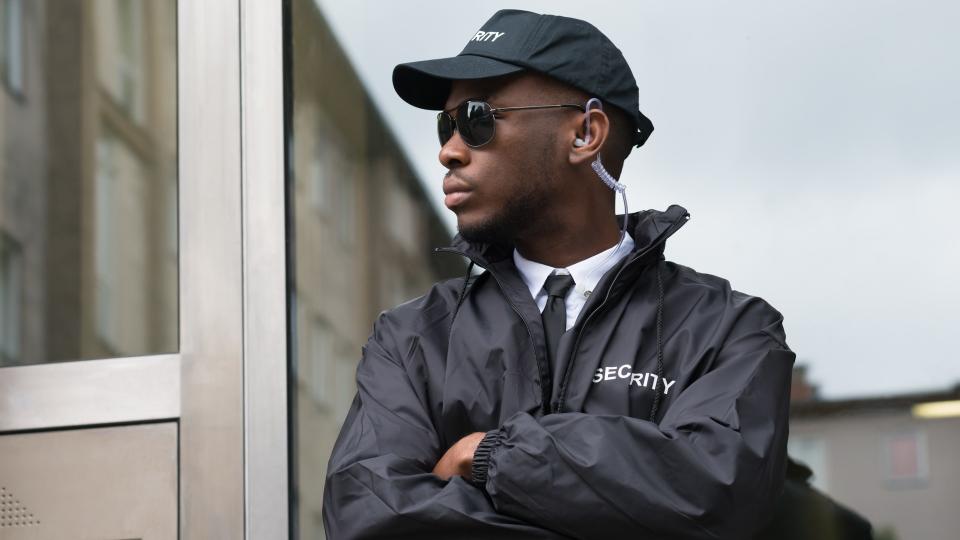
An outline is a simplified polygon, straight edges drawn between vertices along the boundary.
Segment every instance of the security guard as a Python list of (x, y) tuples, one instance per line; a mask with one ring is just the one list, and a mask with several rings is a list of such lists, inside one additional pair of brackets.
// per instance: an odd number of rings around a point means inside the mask
[(619, 179), (624, 159), (650, 136), (653, 125), (639, 109), (637, 83), (621, 52), (597, 28), (582, 20), (504, 9), (485, 22), (456, 57), (401, 64), (393, 72), (394, 89), (410, 105), (436, 111), (446, 206), (456, 214), (459, 232), (445, 252), (464, 256), (483, 272), (435, 284), (425, 295), (380, 314), (356, 372), (358, 391), (330, 459), (324, 499), (324, 521), (329, 538), (500, 538), (749, 538), (763, 523), (784, 483), (791, 368), (796, 357), (786, 344), (781, 314), (762, 299), (733, 290), (728, 281), (664, 259), (665, 241), (688, 221), (689, 213), (680, 206), (615, 215), (615, 197), (627, 187)]

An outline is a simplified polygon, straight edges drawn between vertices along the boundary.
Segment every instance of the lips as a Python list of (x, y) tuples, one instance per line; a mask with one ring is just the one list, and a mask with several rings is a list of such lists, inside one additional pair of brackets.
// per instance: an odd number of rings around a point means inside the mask
[(452, 175), (448, 175), (444, 178), (443, 185), (443, 191), (445, 195), (444, 203), (450, 210), (461, 205), (469, 198), (471, 191), (470, 187), (464, 182), (458, 178)]
[(446, 194), (444, 201), (445, 206), (452, 210), (456, 207), (462, 205), (465, 201), (470, 195), (470, 191), (457, 191)]

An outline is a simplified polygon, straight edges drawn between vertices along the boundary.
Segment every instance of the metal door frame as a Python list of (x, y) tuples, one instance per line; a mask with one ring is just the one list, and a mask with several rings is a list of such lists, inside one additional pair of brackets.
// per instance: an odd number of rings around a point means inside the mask
[(178, 1), (178, 105), (179, 353), (0, 368), (0, 433), (174, 420), (179, 421), (180, 485), (180, 538), (284, 538), (288, 533), (287, 373), (282, 20), (282, 3), (253, 0)]

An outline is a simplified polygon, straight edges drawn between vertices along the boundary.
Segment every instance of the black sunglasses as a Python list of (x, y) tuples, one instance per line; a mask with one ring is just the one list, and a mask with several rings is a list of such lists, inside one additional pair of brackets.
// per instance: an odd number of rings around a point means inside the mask
[(444, 110), (437, 114), (438, 136), (442, 146), (453, 136), (455, 131), (459, 131), (461, 138), (469, 147), (476, 148), (484, 145), (492, 141), (495, 131), (495, 113), (522, 110), (568, 108), (574, 108), (581, 111), (585, 110), (583, 106), (571, 104), (544, 105), (492, 108), (488, 103), (478, 100), (467, 100), (458, 106), (455, 111), (455, 117)]

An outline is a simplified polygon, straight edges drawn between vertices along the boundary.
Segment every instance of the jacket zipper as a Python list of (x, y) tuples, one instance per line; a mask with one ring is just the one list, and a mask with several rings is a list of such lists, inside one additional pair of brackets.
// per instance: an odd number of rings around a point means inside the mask
[(602, 302), (588, 314), (576, 337), (574, 347), (570, 361), (568, 362), (564, 371), (557, 402), (552, 409), (552, 413), (559, 413), (562, 407), (568, 374), (572, 371), (572, 367), (578, 354), (581, 337), (595, 314), (601, 310), (607, 302), (614, 287), (623, 271), (633, 263), (637, 259), (634, 259), (624, 265), (618, 272), (608, 288), (607, 293)]
[(529, 324), (516, 305), (505, 291), (499, 278), (496, 273), (470, 255), (454, 248), (444, 247), (439, 248), (435, 248), (434, 252), (449, 253), (454, 253), (470, 259), (476, 265), (489, 272), (493, 277), (501, 291), (511, 307), (523, 324), (527, 333), (532, 348), (533, 348), (535, 360), (538, 368), (538, 378), (541, 385), (542, 395), (542, 409), (545, 414), (549, 412), (550, 408), (550, 396), (552, 384), (545, 384), (544, 377), (545, 373), (544, 368), (536, 353), (536, 344), (531, 331)]
[(672, 233), (675, 229), (678, 223), (688, 218), (689, 214), (685, 214), (672, 223), (670, 227), (671, 234), (666, 234), (657, 242), (651, 245), (641, 254), (639, 254), (622, 266), (615, 276), (607, 290), (603, 300), (587, 316), (576, 337), (573, 351), (569, 362), (567, 363), (563, 373), (556, 403), (552, 408), (552, 413), (557, 413), (561, 412), (569, 377), (578, 354), (581, 337), (585, 332), (588, 325), (593, 318), (595, 314), (602, 310), (602, 309), (609, 299), (613, 289), (623, 272), (629, 267), (634, 264), (648, 252), (663, 243)]

